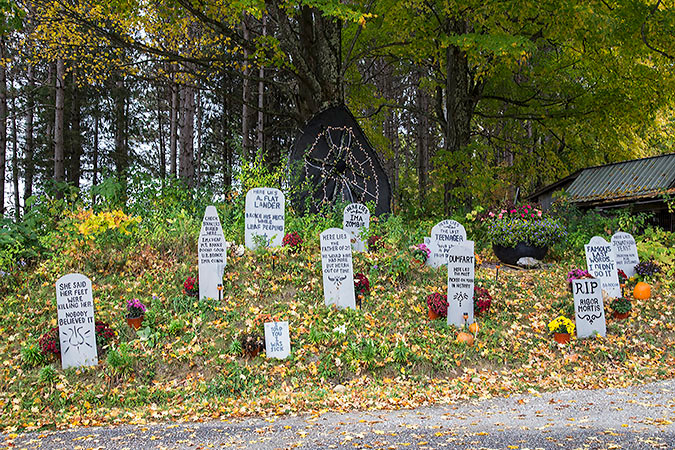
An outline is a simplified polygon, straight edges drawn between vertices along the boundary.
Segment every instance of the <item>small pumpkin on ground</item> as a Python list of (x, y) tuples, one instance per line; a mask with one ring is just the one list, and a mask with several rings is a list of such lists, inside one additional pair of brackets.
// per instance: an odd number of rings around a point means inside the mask
[(650, 298), (651, 294), (651, 289), (650, 285), (644, 282), (638, 282), (635, 286), (633, 291), (633, 295), (635, 299), (642, 300), (646, 300)]
[(462, 331), (457, 334), (457, 339), (456, 337), (457, 342), (465, 343), (466, 345), (471, 346), (472, 346), (474, 342), (474, 338), (472, 334)]

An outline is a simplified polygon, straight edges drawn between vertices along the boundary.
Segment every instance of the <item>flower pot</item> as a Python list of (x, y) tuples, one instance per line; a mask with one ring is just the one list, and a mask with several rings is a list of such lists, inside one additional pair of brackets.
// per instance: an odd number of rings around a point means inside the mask
[(572, 336), (568, 333), (554, 333), (554, 339), (557, 343), (564, 344), (569, 343)]
[(495, 255), (502, 262), (506, 264), (515, 265), (520, 258), (527, 257), (531, 257), (538, 260), (542, 260), (547, 253), (549, 247), (535, 247), (527, 245), (523, 243), (519, 243), (514, 247), (504, 247), (493, 244), (493, 251)]
[(439, 318), (440, 316), (439, 314), (434, 311), (430, 308), (428, 308), (428, 314), (429, 320), (435, 320)]
[(137, 317), (132, 317), (134, 318), (127, 317), (127, 322), (129, 326), (137, 330), (141, 327), (144, 317), (145, 316), (141, 316)]
[(618, 320), (622, 320), (628, 318), (630, 315), (630, 311), (624, 313), (620, 313), (615, 311), (613, 313), (613, 318)]

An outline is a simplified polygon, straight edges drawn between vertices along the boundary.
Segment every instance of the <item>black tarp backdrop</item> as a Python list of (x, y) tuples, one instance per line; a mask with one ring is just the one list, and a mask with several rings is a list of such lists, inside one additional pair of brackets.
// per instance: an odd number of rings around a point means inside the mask
[(304, 127), (301, 134), (296, 140), (289, 159), (292, 183), (296, 192), (291, 196), (297, 210), (306, 213), (317, 213), (325, 203), (331, 204), (337, 201), (363, 203), (374, 202), (376, 215), (390, 212), (391, 190), (388, 178), (378, 157), (356, 120), (346, 106), (338, 105), (324, 110), (315, 115)]

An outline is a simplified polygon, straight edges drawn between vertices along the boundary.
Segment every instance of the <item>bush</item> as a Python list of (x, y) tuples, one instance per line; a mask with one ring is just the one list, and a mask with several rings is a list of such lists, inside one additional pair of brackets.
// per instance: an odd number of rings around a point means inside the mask
[[(60, 352), (59, 327), (53, 327), (50, 330), (43, 334), (38, 343), (39, 348), (43, 355), (48, 356), (60, 356)], [(99, 355), (103, 352), (114, 338), (115, 334), (114, 330), (106, 323), (101, 321), (96, 321), (95, 325), (96, 343)]]

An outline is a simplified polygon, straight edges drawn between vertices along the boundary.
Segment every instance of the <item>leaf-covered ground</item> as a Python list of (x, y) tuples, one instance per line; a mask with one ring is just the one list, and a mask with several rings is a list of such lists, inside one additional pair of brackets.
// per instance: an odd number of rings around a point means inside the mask
[[(666, 279), (654, 286), (652, 299), (636, 302), (629, 320), (616, 321), (608, 314), (607, 337), (556, 344), (545, 325), (562, 312), (572, 319), (573, 304), (564, 279), (569, 268), (580, 266), (580, 254), (575, 262), (555, 263), (535, 271), (501, 270), (497, 282), (494, 268), (487, 262), (476, 271), (477, 284), (488, 288), (494, 298), (490, 313), (479, 319), (480, 327), (474, 347), (455, 342), (457, 330), (427, 318), (426, 295), (434, 291), (445, 292), (446, 271), (422, 266), (388, 245), (377, 254), (355, 254), (353, 270), (367, 274), (372, 288), (359, 311), (324, 307), (318, 239), (310, 239), (300, 253), (246, 252), (241, 258), (229, 255), (223, 301), (199, 301), (181, 294), (184, 277), (196, 274), (196, 253), (184, 259), (144, 245), (121, 261), (103, 257), (98, 249), (81, 249), (66, 258), (48, 260), (20, 275), (18, 286), (6, 294), (0, 307), (1, 358), (0, 419), (5, 431), (153, 421), (199, 421), (229, 416), (286, 414), (290, 412), (365, 409), (396, 409), (464, 399), (506, 396), (519, 392), (621, 386), (675, 376), (675, 296)], [(70, 270), (80, 270), (92, 279), (97, 319), (110, 323), (117, 335), (112, 345), (116, 358), (101, 355), (98, 367), (63, 370), (55, 359), (33, 366), (26, 352), (56, 321), (54, 282)], [(270, 318), (290, 321), (292, 356), (284, 361), (244, 357), (236, 343), (241, 333), (262, 332), (264, 322)], [(125, 303), (129, 298), (139, 298), (150, 306), (142, 329), (135, 333), (125, 322)], [(106, 264), (91, 265), (100, 257)]]

